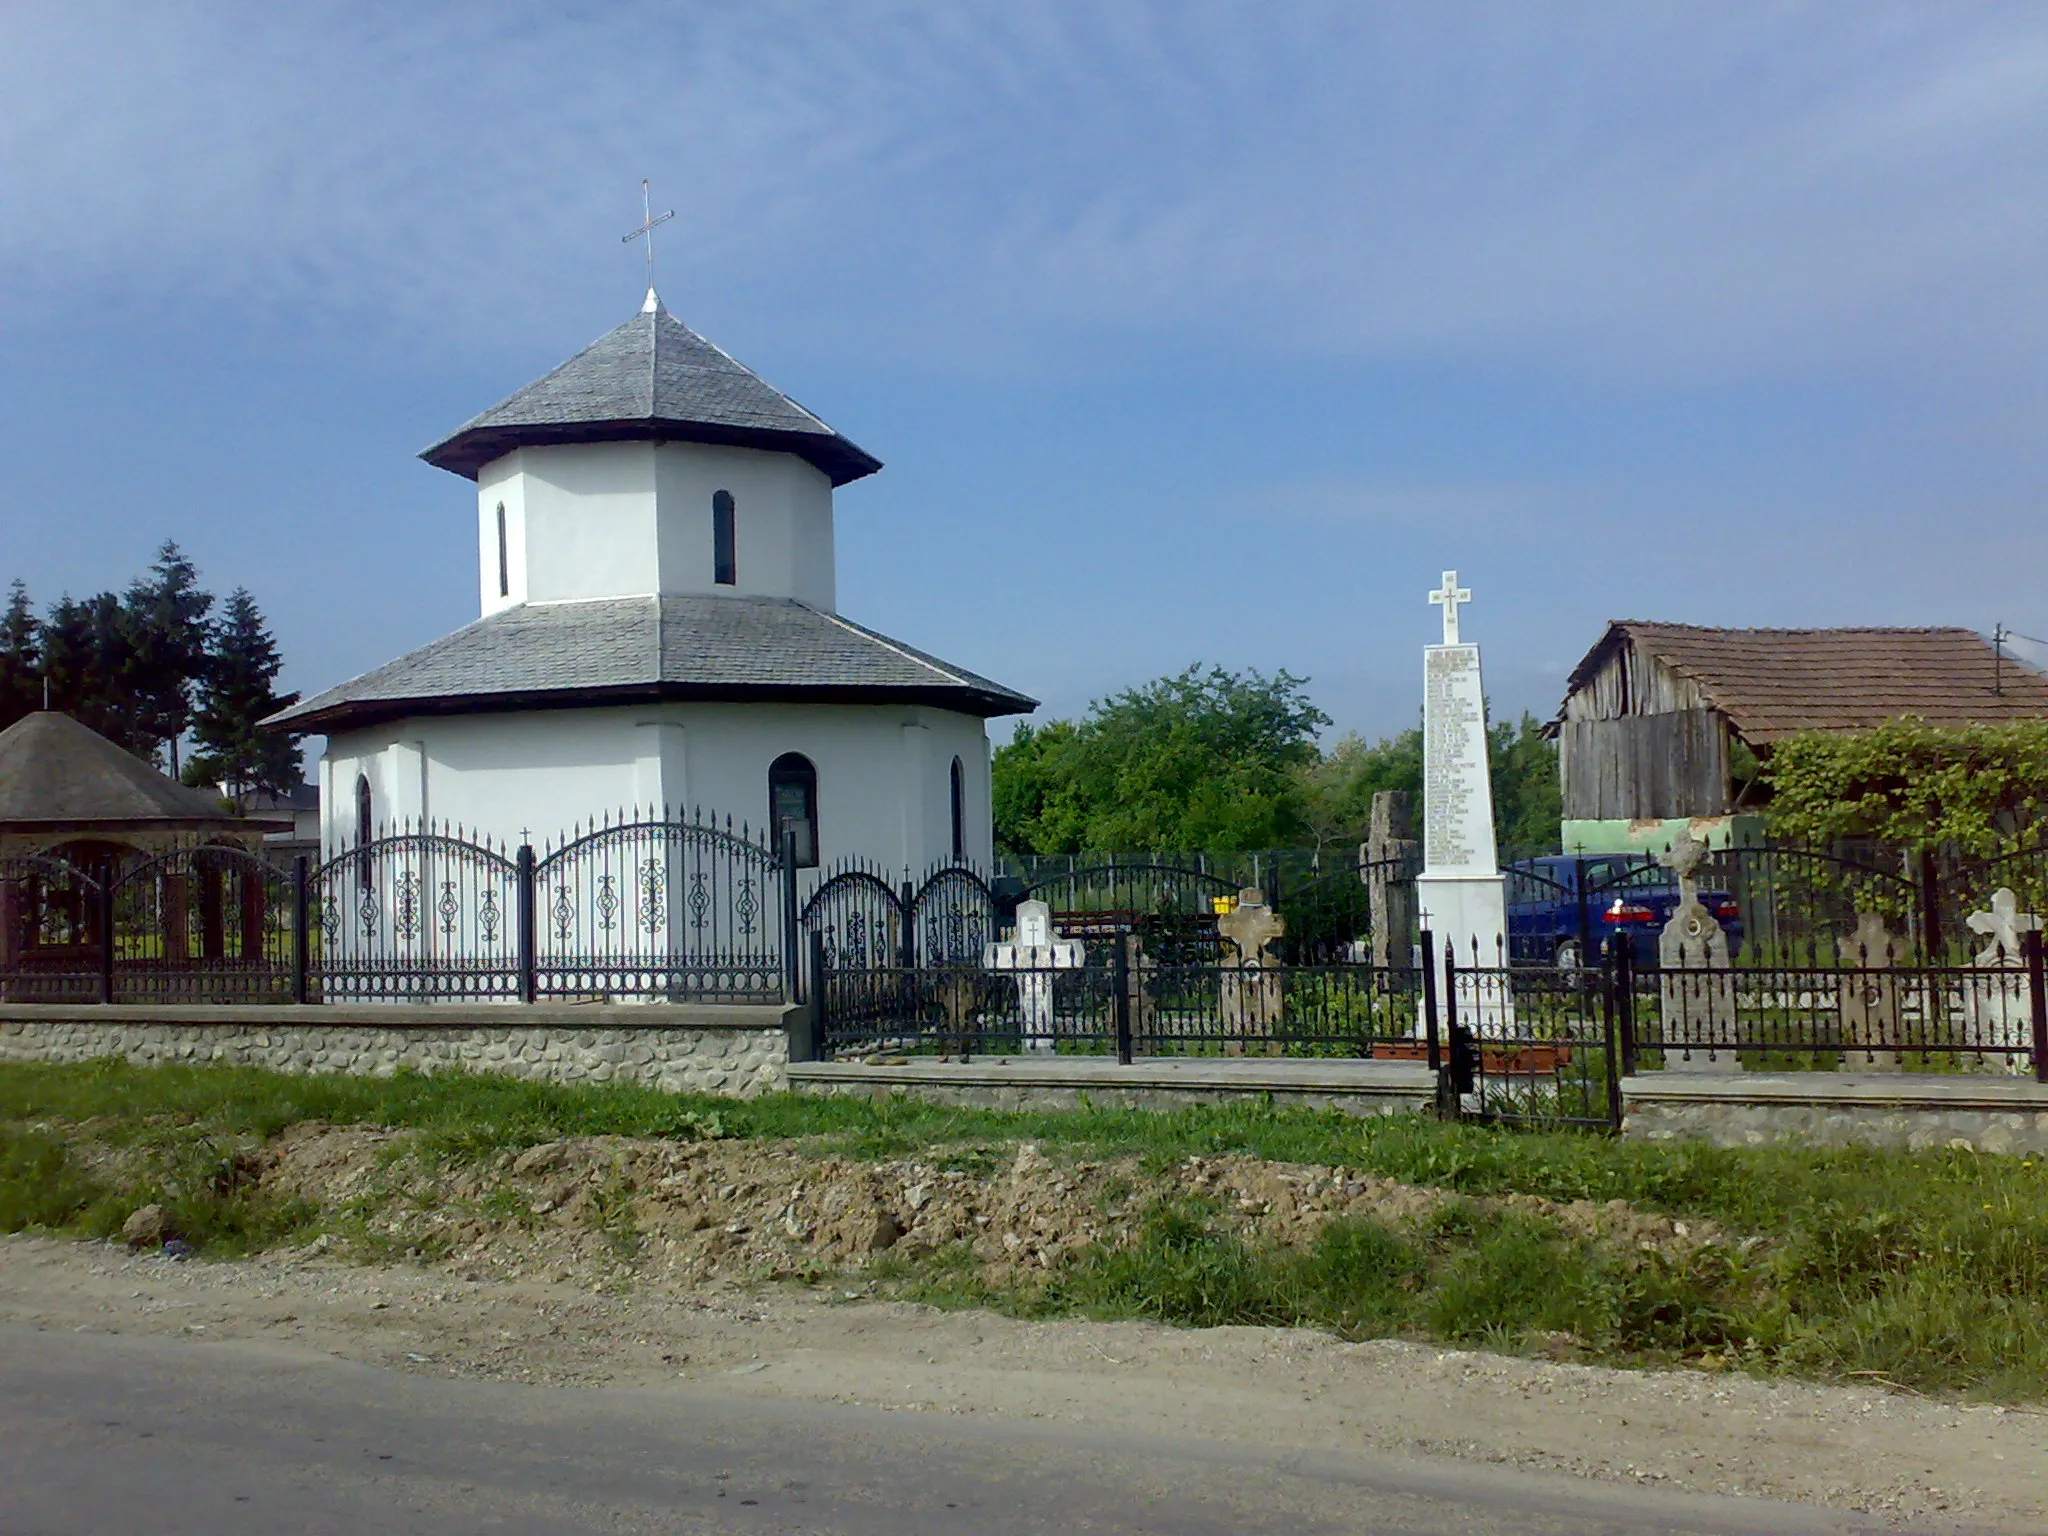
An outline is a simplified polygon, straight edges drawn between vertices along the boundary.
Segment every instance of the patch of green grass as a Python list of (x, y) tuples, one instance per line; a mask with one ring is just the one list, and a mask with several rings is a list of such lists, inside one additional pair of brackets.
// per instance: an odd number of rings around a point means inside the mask
[[(1157, 1112), (1107, 1107), (1008, 1113), (920, 1103), (779, 1095), (738, 1102), (617, 1085), (554, 1085), (486, 1075), (300, 1076), (209, 1066), (148, 1068), (102, 1063), (0, 1065), (0, 1227), (109, 1232), (153, 1188), (204, 1244), (232, 1252), (298, 1233), (310, 1216), (215, 1178), (224, 1160), (305, 1119), (412, 1129), (416, 1156), (465, 1160), (573, 1136), (810, 1138), (820, 1150), (858, 1157), (915, 1156), (987, 1177), (1029, 1138), (1056, 1160), (1126, 1158), (1159, 1173), (1191, 1157), (1232, 1153), (1343, 1167), (1479, 1198), (1520, 1192), (1561, 1202), (1618, 1200), (1685, 1220), (1709, 1219), (1752, 1242), (1745, 1251), (1709, 1247), (1680, 1260), (1590, 1246), (1547, 1223), (1489, 1217), (1467, 1202), (1413, 1233), (1334, 1225), (1307, 1255), (1253, 1252), (1190, 1206), (1141, 1226), (1128, 1244), (1074, 1261), (1033, 1305), (1188, 1321), (1297, 1319), (1362, 1335), (1378, 1331), (1506, 1343), (1562, 1333), (1611, 1358), (1696, 1357), (1825, 1376), (1874, 1371), (1920, 1389), (2042, 1397), (2048, 1384), (2048, 1160), (1948, 1150), (1914, 1153), (1793, 1143), (1751, 1148), (1631, 1142), (1582, 1133), (1523, 1132), (1409, 1116), (1359, 1118), (1249, 1103)], [(73, 1131), (137, 1153), (132, 1162), (161, 1169), (152, 1186), (87, 1175), (63, 1149)], [(935, 1299), (979, 1294), (962, 1273), (922, 1260), (902, 1280)]]
[(0, 1124), (0, 1232), (68, 1229), (94, 1213), (112, 1195), (103, 1182), (78, 1166), (63, 1141), (54, 1135), (30, 1128)]

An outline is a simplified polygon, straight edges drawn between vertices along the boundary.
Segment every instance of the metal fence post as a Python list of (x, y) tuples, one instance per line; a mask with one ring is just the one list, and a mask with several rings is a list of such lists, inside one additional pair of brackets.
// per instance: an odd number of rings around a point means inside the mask
[(1427, 1048), (1427, 1064), (1430, 1072), (1439, 1072), (1442, 1068), (1433, 932), (1425, 927), (1420, 931), (1421, 977), (1422, 1000)]
[(1618, 933), (1610, 937), (1610, 985), (1613, 989), (1615, 1026), (1618, 1033), (1621, 1073), (1626, 1076), (1634, 1076), (1638, 1069), (1638, 1045), (1635, 1026), (1634, 1005), (1633, 941), (1626, 933)]
[(1604, 1016), (1603, 1046), (1605, 1063), (1607, 1112), (1610, 1125), (1617, 1131), (1622, 1127), (1625, 1108), (1621, 1083), (1629, 1053), (1624, 1041), (1626, 1036), (1625, 1011), (1631, 995), (1625, 960), (1630, 940), (1617, 934), (1612, 941), (1606, 973), (1608, 996)]
[(2042, 932), (2037, 928), (2023, 935), (2023, 952), (2028, 973), (2031, 1012), (2033, 1063), (2037, 1082), (2048, 1083), (2048, 973), (2048, 966), (2044, 966), (2044, 944)]
[(825, 937), (822, 930), (809, 935), (808, 949), (809, 973), (808, 1001), (811, 1007), (813, 1058), (820, 1060), (829, 1058), (828, 1029), (830, 999), (826, 971)]
[(798, 940), (798, 909), (796, 887), (796, 832), (792, 829), (785, 829), (781, 839), (783, 953), (785, 957), (785, 1001), (797, 1002), (802, 1000), (802, 987), (800, 955)]
[(535, 857), (531, 845), (523, 843), (517, 851), (515, 862), (518, 939), (517, 961), (519, 997), (524, 1002), (531, 1003), (537, 1001), (537, 911)]
[(1115, 935), (1115, 957), (1113, 969), (1113, 1014), (1118, 1062), (1123, 1065), (1131, 1065), (1133, 1060), (1132, 1023), (1130, 1001), (1130, 946), (1133, 935)]
[(1939, 963), (1941, 946), (1938, 876), (1935, 850), (1923, 847), (1918, 853), (1918, 870), (1921, 922), (1922, 964), (1932, 966)]
[(301, 853), (294, 860), (293, 965), (292, 997), (295, 1003), (305, 1005), (310, 1001), (309, 910), (309, 858)]
[(916, 937), (916, 896), (912, 882), (907, 879), (902, 882), (900, 902), (903, 919), (899, 965), (907, 971), (914, 971), (918, 964), (918, 957)]
[(100, 889), (98, 903), (101, 931), (100, 977), (100, 1002), (111, 1005), (115, 1000), (115, 971), (116, 955), (114, 869), (109, 865), (104, 883)]

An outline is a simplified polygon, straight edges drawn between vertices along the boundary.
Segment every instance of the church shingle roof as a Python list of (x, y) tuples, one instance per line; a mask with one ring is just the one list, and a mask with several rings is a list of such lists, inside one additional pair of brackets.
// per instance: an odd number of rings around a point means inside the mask
[(299, 730), (349, 729), (407, 715), (563, 707), (657, 699), (875, 703), (912, 701), (984, 717), (1030, 712), (1036, 701), (851, 622), (789, 598), (667, 595), (524, 604), (496, 612), (444, 638), (279, 713), (264, 723)]
[(0, 826), (180, 824), (207, 825), (237, 821), (212, 795), (180, 784), (63, 712), (43, 711), (25, 716), (0, 733)]
[(793, 453), (807, 459), (838, 486), (878, 471), (880, 462), (669, 313), (650, 292), (648, 307), (548, 374), (478, 416), (420, 455), (429, 463), (474, 480), (484, 465), (519, 446), (561, 443), (656, 439), (729, 444)]

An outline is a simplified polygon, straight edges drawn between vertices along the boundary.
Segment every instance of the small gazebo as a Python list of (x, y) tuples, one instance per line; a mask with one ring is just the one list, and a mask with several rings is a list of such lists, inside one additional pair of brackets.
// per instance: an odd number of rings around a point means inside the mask
[(266, 926), (264, 879), (248, 873), (273, 823), (238, 816), (211, 794), (182, 785), (64, 713), (42, 710), (0, 731), (0, 981), (5, 995), (15, 996), (32, 973), (54, 978), (109, 967), (117, 957), (107, 927), (149, 929), (148, 940), (121, 959), (145, 959), (157, 966), (226, 959), (230, 926), (244, 951)]

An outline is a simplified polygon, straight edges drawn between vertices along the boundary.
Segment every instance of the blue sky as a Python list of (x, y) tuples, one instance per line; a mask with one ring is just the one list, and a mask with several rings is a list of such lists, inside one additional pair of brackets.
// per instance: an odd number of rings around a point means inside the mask
[(676, 212), (658, 252), (669, 307), (886, 461), (885, 471), (840, 493), (841, 606), (849, 615), (1046, 699), (1048, 716), (1196, 660), (1303, 673), (1339, 728), (1384, 733), (1413, 721), (1438, 572), (1459, 569), (1497, 708), (1547, 710), (1610, 616), (1742, 625), (1959, 624), (2048, 635), (2048, 10), (2036, 5), (1759, 4), (970, 4), (65, 6), (0, 1), (0, 576), (22, 576), (39, 600), (125, 583), (166, 535), (185, 543), (216, 590), (249, 585), (281, 635), (291, 686), (315, 691), (474, 617), (473, 490), (413, 454), (628, 316), (640, 302), (639, 178)]

